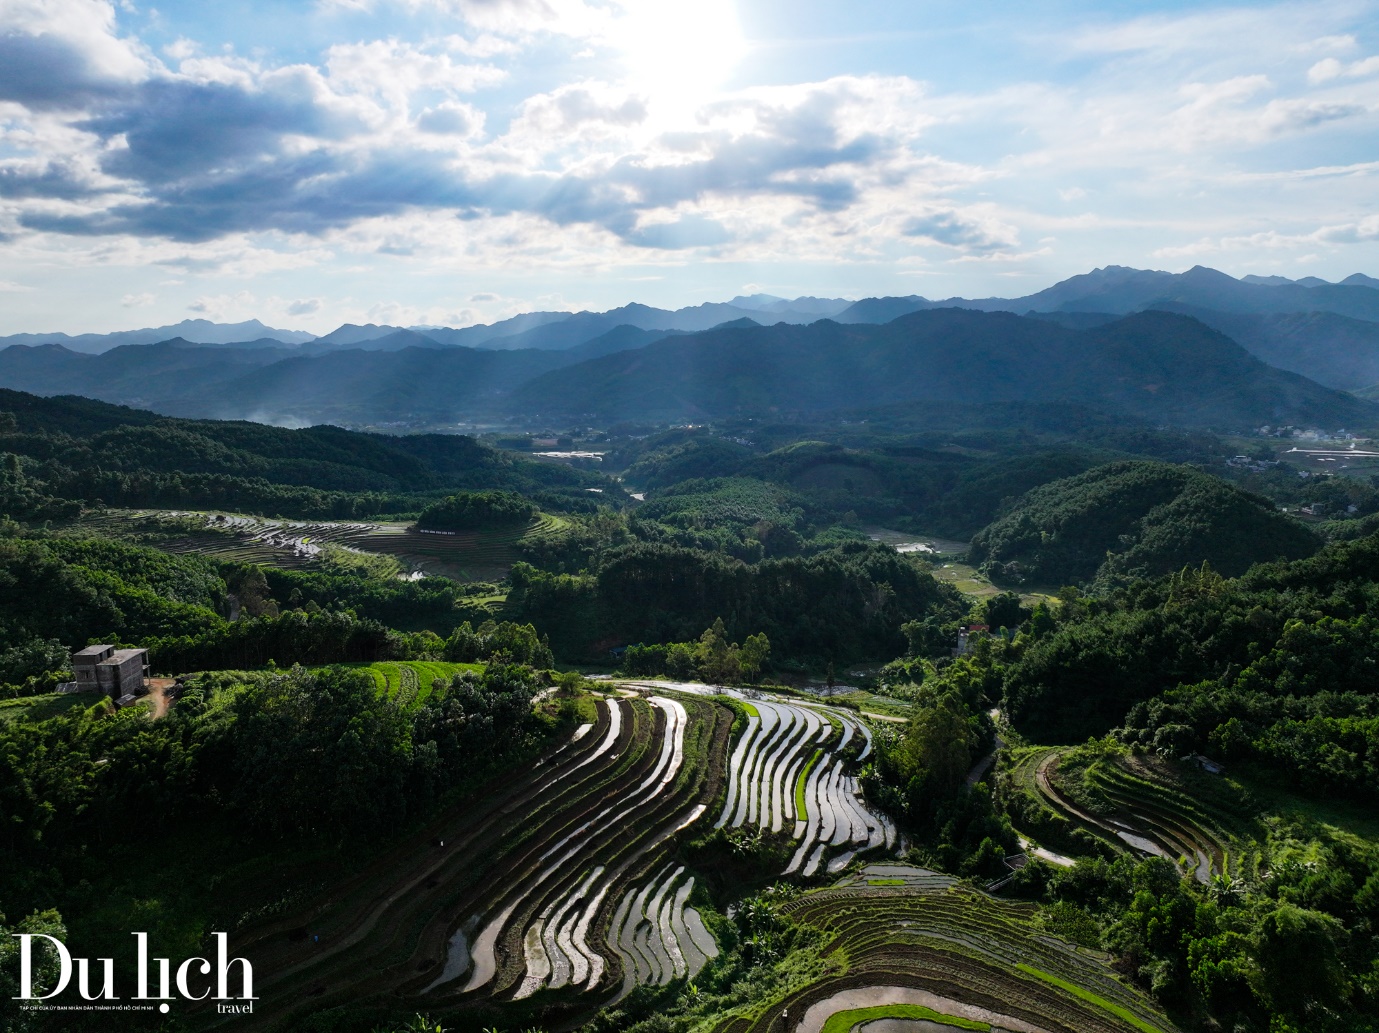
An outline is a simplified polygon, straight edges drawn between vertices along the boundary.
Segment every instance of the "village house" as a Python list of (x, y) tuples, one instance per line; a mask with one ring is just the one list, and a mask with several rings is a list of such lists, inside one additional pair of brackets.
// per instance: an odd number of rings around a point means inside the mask
[(75, 691), (101, 691), (121, 705), (145, 693), (145, 680), (148, 675), (148, 655), (146, 649), (115, 649), (112, 645), (100, 644), (87, 647), (74, 653), (70, 662), (75, 679)]

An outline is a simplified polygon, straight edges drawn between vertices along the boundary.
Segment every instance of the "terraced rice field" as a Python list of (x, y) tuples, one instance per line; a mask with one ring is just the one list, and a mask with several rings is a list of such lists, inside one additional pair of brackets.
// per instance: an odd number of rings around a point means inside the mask
[(293, 1009), (306, 1002), (313, 1008), (377, 994), (415, 999), (422, 1010), (463, 1009), (482, 999), (524, 1000), (538, 994), (589, 995), (587, 1008), (640, 982), (670, 982), (701, 970), (718, 949), (692, 902), (694, 876), (668, 861), (676, 839), (704, 814), (721, 791), (733, 714), (710, 700), (657, 694), (647, 698), (607, 698), (597, 704), (598, 718), (524, 774), (480, 794), (477, 805), (455, 810), (304, 911), (255, 931), (244, 947), (262, 981), (263, 1011), (291, 1027)]
[(814, 875), (825, 865), (828, 871), (840, 871), (859, 851), (893, 846), (897, 835), (888, 818), (871, 812), (862, 801), (852, 767), (866, 760), (873, 748), (871, 733), (864, 722), (847, 711), (776, 699), (754, 698), (746, 728), (729, 760), (728, 793), (715, 827), (755, 826), (773, 833), (787, 832), (799, 843), (784, 874)]
[(608, 944), (622, 959), (624, 974), (623, 993), (630, 992), (638, 983), (664, 985), (681, 978), (694, 979), (720, 951), (697, 910), (686, 905), (696, 883), (693, 875), (686, 876), (684, 866), (669, 866), (643, 884), (628, 888), (613, 916)]
[[(228, 561), (274, 565), (290, 569), (305, 567), (317, 559), (324, 543), (364, 552), (392, 555), (410, 570), (462, 580), (499, 580), (518, 558), (515, 546), (520, 542), (544, 540), (563, 534), (569, 522), (558, 516), (541, 513), (530, 525), (486, 533), (449, 533), (422, 531), (409, 524), (384, 522), (319, 522), (276, 520), (242, 515), (176, 511), (112, 513), (88, 521), (108, 533), (128, 529), (132, 520), (163, 516), (178, 530), (158, 547), (173, 553), (197, 553)], [(203, 530), (185, 531), (179, 526), (189, 517), (205, 521)]]
[(1170, 762), (1143, 756), (1123, 756), (1099, 759), (1079, 770), (1071, 787), (1060, 771), (1060, 760), (1067, 750), (1051, 749), (1026, 756), (1015, 776), (1056, 812), (1081, 825), (1118, 849), (1164, 857), (1204, 884), (1214, 875), (1239, 874), (1239, 857), (1248, 851), (1254, 836), (1247, 820), (1230, 808), (1186, 789), (1184, 779), (1189, 773)]
[(750, 1013), (730, 1017), (718, 1026), (716, 1033), (830, 1033), (842, 1023), (829, 1024), (834, 1017), (871, 1012), (876, 1019), (901, 1008), (926, 1009), (939, 1028), (958, 1020), (962, 1027), (1032, 1033), (1173, 1033), (1174, 1027), (1145, 996), (1120, 981), (1103, 957), (1036, 930), (1031, 923), (1032, 905), (1010, 903), (958, 886), (950, 879), (900, 864), (865, 869), (859, 876), (829, 888), (808, 893), (783, 906), (785, 916), (823, 930), (828, 940), (820, 953), (832, 964), (827, 975), (772, 1001), (753, 1003)]
[[(720, 951), (697, 901), (704, 900), (695, 872), (672, 860), (679, 839), (736, 822), (795, 837), (800, 843), (793, 871), (840, 867), (859, 850), (881, 849), (894, 839), (894, 829), (859, 800), (850, 767), (871, 753), (871, 732), (852, 712), (755, 694), (753, 724), (732, 742), (733, 711), (711, 697), (721, 691), (700, 685), (651, 686), (604, 696), (596, 703), (597, 717), (524, 773), (478, 794), (478, 802), (452, 812), (304, 910), (239, 938), (260, 979), (264, 1010), (290, 1028), (293, 1009), (306, 1001), (312, 1009), (376, 995), (415, 1001), (419, 1010), (460, 1014), (496, 999), (516, 1007), (547, 1008), (553, 1000), (580, 1011), (608, 1003), (642, 984), (663, 985), (696, 978)], [(401, 663), (371, 665), (384, 690), (408, 692), (412, 682), (460, 665)]]
[(822, 871), (839, 872), (860, 852), (895, 847), (898, 832), (888, 817), (874, 812), (862, 801), (854, 769), (872, 755), (872, 734), (866, 723), (852, 711), (766, 693), (682, 683), (650, 681), (636, 683), (649, 688), (672, 685), (679, 691), (702, 694), (719, 693), (740, 699), (747, 711), (747, 722), (728, 760), (727, 791), (714, 828), (756, 827), (767, 833), (791, 836), (798, 844), (783, 874), (816, 875)]

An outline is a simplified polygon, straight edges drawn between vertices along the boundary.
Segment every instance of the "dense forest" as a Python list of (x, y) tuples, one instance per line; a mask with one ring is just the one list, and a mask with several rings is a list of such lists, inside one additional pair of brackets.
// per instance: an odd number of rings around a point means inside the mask
[(7, 818), (0, 841), (0, 898), (14, 918), (55, 908), (82, 949), (120, 956), (132, 921), (172, 949), (197, 950), (201, 930), (184, 926), (183, 908), (231, 923), (241, 920), (215, 901), (215, 877), (172, 887), (152, 909), (124, 886), (104, 905), (92, 898), (96, 887), (111, 887), (111, 856), (132, 867), (151, 852), (173, 849), (184, 863), (225, 868), (284, 850), (290, 853), (332, 845), (374, 842), (430, 813), (441, 798), (471, 790), (500, 769), (529, 756), (570, 722), (556, 705), (535, 712), (531, 703), (542, 684), (531, 668), (497, 663), (439, 686), (422, 701), (379, 694), (366, 674), (343, 667), (201, 674), (190, 681), (167, 718), (152, 723), (137, 709), (117, 712), (105, 701), (35, 722), (0, 722), (0, 805)]
[(598, 570), (589, 574), (550, 574), (525, 565), (513, 569), (509, 607), (515, 619), (543, 627), (560, 655), (588, 658), (614, 645), (683, 641), (721, 617), (730, 636), (739, 638), (764, 632), (783, 659), (817, 668), (831, 660), (842, 662), (891, 656), (904, 647), (903, 624), (939, 614), (956, 621), (966, 609), (959, 595), (885, 546), (857, 542), (826, 548), (809, 555), (751, 562), (676, 546), (639, 543), (606, 553)]
[[(1154, 992), (1186, 1029), (1369, 1031), (1376, 1028), (1374, 921), (1379, 920), (1379, 850), (1366, 817), (1379, 799), (1379, 631), (1372, 617), (1379, 594), (1379, 535), (1325, 547), (1309, 558), (1255, 565), (1237, 578), (1224, 577), (1205, 562), (1092, 597), (1068, 588), (1057, 605), (1022, 606), (1014, 595), (992, 597), (981, 614), (994, 630), (960, 660), (925, 651), (927, 639), (913, 628), (911, 654), (883, 670), (881, 691), (910, 704), (912, 717), (904, 729), (880, 731), (881, 751), (867, 788), (918, 836), (914, 855), (935, 868), (996, 879), (1025, 834), (1088, 859), (1070, 867), (1030, 865), (1009, 878), (1004, 892), (1036, 901), (1044, 927), (1083, 945), (1111, 950), (1121, 971)], [(1048, 748), (1027, 744), (1087, 742), (1058, 751), (1060, 783), (1087, 808), (1108, 785), (1126, 787), (1126, 770), (1166, 772), (1196, 795), (1181, 813), (1237, 837), (1231, 875), (1186, 878), (1171, 854), (1137, 860), (1041, 805), (1023, 757), (1049, 757)], [(974, 785), (962, 777), (992, 743), (991, 706), (1017, 747), (998, 775)], [(1202, 773), (1189, 759), (1206, 755), (1235, 776)], [(1311, 813), (1314, 800), (1330, 802), (1323, 819)]]

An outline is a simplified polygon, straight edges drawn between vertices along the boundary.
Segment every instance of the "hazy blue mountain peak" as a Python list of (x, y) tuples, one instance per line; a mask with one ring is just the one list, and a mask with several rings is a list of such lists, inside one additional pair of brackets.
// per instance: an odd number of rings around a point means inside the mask
[(126, 345), (151, 344), (180, 337), (192, 344), (228, 344), (269, 338), (291, 346), (315, 340), (315, 335), (302, 331), (282, 330), (270, 327), (255, 319), (237, 323), (219, 323), (199, 318), (185, 320), (171, 325), (133, 330), (72, 335), (60, 332), (44, 333), (22, 333), (0, 338), (0, 349), (12, 345), (37, 345), (60, 342), (72, 351), (95, 354)]

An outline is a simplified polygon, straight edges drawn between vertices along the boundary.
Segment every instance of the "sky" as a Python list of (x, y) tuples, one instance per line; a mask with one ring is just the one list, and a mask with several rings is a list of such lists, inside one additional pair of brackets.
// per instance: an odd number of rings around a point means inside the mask
[(1379, 276), (1379, 1), (1236, 4), (1064, 0), (970, 3), (924, 0), (372, 0), (0, 0), (0, 332), (101, 332), (204, 318), (324, 332), (344, 322), (464, 326), (532, 310), (605, 309), (632, 301), (672, 308), (762, 291), (781, 296), (1020, 296), (1101, 265), (1339, 278), (1358, 271)]

